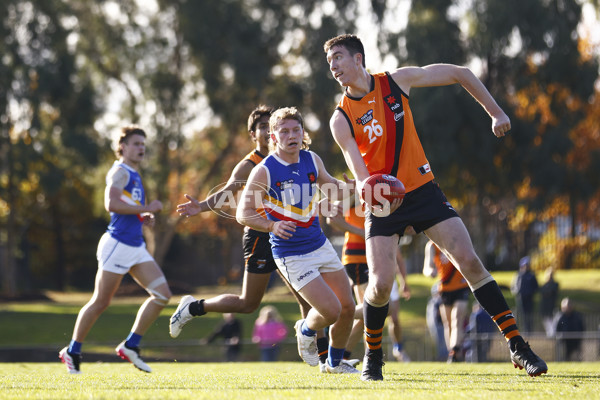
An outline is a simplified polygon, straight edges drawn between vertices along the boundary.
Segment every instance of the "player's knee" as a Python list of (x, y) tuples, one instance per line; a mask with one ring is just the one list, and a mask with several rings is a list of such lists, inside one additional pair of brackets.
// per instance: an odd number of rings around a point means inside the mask
[(340, 315), (339, 318), (348, 319), (354, 319), (355, 310), (355, 306), (354, 302), (350, 302), (352, 303), (343, 303), (340, 311)]
[(326, 320), (328, 325), (330, 325), (336, 322), (340, 317), (342, 310), (341, 304), (338, 302), (337, 304), (333, 304), (325, 310), (321, 311), (322, 316)]
[(459, 269), (462, 275), (469, 281), (478, 280), (481, 276), (489, 274), (475, 253), (468, 253), (461, 258), (458, 263)]
[(393, 284), (391, 282), (387, 282), (382, 280), (373, 283), (370, 293), (369, 299), (379, 304), (387, 303), (390, 295)]
[(150, 297), (152, 302), (163, 307), (164, 307), (169, 304), (168, 303), (171, 297), (171, 294), (169, 290), (167, 290), (167, 294), (157, 290), (154, 290), (150, 292)]
[(146, 290), (149, 294), (152, 302), (163, 307), (167, 305), (169, 301), (172, 296), (170, 289), (167, 284), (166, 278), (163, 275), (149, 284), (146, 288)]

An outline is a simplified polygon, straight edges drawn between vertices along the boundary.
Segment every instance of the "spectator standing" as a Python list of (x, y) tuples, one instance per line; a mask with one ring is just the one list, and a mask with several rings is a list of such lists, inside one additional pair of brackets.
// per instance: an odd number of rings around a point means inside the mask
[(470, 348), (467, 352), (467, 358), (472, 362), (487, 362), (487, 357), (489, 352), (491, 341), (491, 333), (497, 332), (497, 329), (491, 317), (481, 307), (479, 303), (475, 301), (472, 306), (472, 311), (469, 320), (469, 324), (467, 330), (469, 332), (470, 342)]
[(227, 362), (233, 362), (239, 360), (241, 349), (241, 342), (242, 328), (241, 321), (235, 317), (234, 313), (223, 313), (223, 317), (224, 321), (205, 339), (200, 342), (204, 344), (212, 343), (217, 337), (223, 337), (226, 349), (225, 354)]
[(259, 345), (261, 353), (261, 361), (265, 361), (270, 362), (278, 360), (280, 347), (279, 346), (280, 342), (284, 340), (288, 334), (288, 330), (276, 308), (270, 305), (262, 307), (254, 326), (252, 338), (253, 342)]
[[(581, 314), (575, 310), (572, 300), (566, 296), (561, 302), (561, 311), (558, 315), (555, 330), (560, 342), (564, 349), (565, 361), (581, 361), (582, 357), (581, 349), (582, 339), (581, 337), (573, 337), (569, 334), (583, 332), (585, 329), (583, 319)], [(566, 337), (561, 338), (561, 333), (564, 333)]]
[(523, 321), (524, 331), (528, 332), (532, 332), (533, 326), (533, 313), (535, 302), (534, 297), (538, 289), (538, 283), (535, 275), (531, 269), (530, 257), (526, 256), (519, 261), (519, 271), (512, 283), (511, 291), (515, 296), (517, 308), (517, 313), (521, 321)]
[(547, 337), (554, 337), (554, 315), (555, 315), (559, 289), (559, 284), (554, 279), (554, 269), (551, 267), (546, 269), (545, 274), (545, 282), (540, 288), (540, 293), (541, 297), (540, 304), (540, 311), (542, 318), (542, 320)]
[(448, 351), (445, 339), (444, 327), (440, 313), (441, 297), (438, 289), (441, 282), (437, 281), (431, 288), (431, 295), (427, 303), (426, 310), (426, 322), (431, 337), (435, 342), (437, 354), (435, 359), (438, 361), (446, 360), (448, 356)]

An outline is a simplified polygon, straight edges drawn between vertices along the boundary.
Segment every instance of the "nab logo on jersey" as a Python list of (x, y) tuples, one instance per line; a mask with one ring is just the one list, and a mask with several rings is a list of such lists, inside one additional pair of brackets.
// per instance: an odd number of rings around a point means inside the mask
[(402, 111), (402, 107), (401, 103), (397, 102), (397, 101), (394, 95), (390, 94), (390, 95), (384, 97), (384, 101), (391, 111), (398, 114)]

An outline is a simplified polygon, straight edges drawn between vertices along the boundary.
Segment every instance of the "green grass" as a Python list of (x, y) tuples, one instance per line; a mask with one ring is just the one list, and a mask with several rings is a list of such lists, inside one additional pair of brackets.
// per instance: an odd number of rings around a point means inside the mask
[(384, 366), (384, 382), (362, 382), (357, 375), (338, 375), (320, 374), (317, 369), (298, 362), (276, 363), (152, 363), (154, 371), (150, 374), (139, 372), (127, 363), (99, 363), (85, 364), (82, 375), (68, 375), (61, 363), (22, 363), (0, 364), (0, 399), (239, 399), (249, 400), (256, 399), (357, 399), (361, 398), (380, 399), (519, 399), (586, 399), (597, 398), (600, 388), (600, 363), (556, 363), (549, 365), (549, 374), (538, 378), (531, 378), (508, 363), (479, 364), (405, 363), (390, 362)]
[[(0, 303), (0, 324), (2, 331), (0, 338), (0, 349), (27, 347), (42, 348), (53, 353), (49, 356), (54, 358), (57, 350), (69, 342), (79, 308), (89, 299), (91, 293), (47, 293), (52, 301), (42, 302), (10, 302)], [(223, 349), (219, 345), (199, 346), (198, 340), (206, 336), (222, 319), (221, 314), (211, 313), (191, 322), (176, 340), (170, 338), (168, 332), (168, 319), (175, 309), (181, 295), (176, 295), (144, 337), (143, 341), (144, 355), (150, 360), (217, 361), (222, 358)], [(128, 334), (138, 308), (144, 299), (140, 297), (117, 297), (94, 326), (85, 342), (84, 353), (92, 353), (112, 355), (114, 347)], [(413, 296), (409, 301), (402, 301), (400, 315), (407, 350), (413, 359), (430, 360), (434, 358), (420, 358), (416, 352), (417, 347), (429, 346), (430, 340), (425, 321), (425, 306), (434, 280), (418, 274), (413, 274), (408, 277)], [(580, 309), (587, 313), (600, 313), (600, 270), (575, 270), (571, 271), (558, 271), (556, 278), (560, 285), (560, 295), (572, 297)], [(295, 321), (300, 317), (298, 307), (285, 287), (278, 286), (269, 291), (263, 300), (263, 304), (273, 304), (279, 309), (291, 332)], [(199, 288), (194, 295), (199, 298), (209, 297), (223, 293), (240, 293), (241, 285), (227, 287)], [(242, 321), (245, 339), (249, 341), (253, 325), (259, 310), (253, 313), (237, 315)], [(290, 333), (290, 342), (281, 355), (282, 361), (294, 361), (298, 359), (292, 333)], [(258, 361), (258, 350), (251, 343), (243, 347), (242, 359), (246, 361)], [(515, 272), (492, 272), (501, 287), (509, 287)], [(503, 289), (510, 307), (514, 305), (514, 299), (509, 290)], [(360, 356), (360, 349), (355, 349), (356, 356)], [(541, 284), (542, 278), (541, 273), (538, 277)]]

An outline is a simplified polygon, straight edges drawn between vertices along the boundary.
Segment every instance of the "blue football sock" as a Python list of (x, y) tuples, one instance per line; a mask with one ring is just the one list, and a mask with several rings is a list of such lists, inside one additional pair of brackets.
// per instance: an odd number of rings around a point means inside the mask
[(142, 338), (142, 336), (133, 332), (131, 332), (127, 338), (125, 343), (127, 347), (132, 348), (140, 347), (139, 346), (139, 344)]
[(328, 362), (331, 367), (335, 367), (339, 365), (343, 357), (344, 352), (345, 350), (344, 348), (338, 349), (339, 348), (334, 348), (330, 346), (329, 349)]
[(81, 354), (81, 350), (82, 344), (83, 343), (72, 340), (71, 341), (68, 348), (68, 353), (75, 354)]
[(314, 336), (316, 335), (316, 331), (309, 328), (306, 323), (306, 320), (304, 320), (301, 327), (301, 333), (306, 336)]

